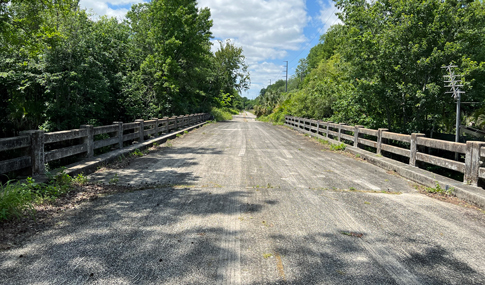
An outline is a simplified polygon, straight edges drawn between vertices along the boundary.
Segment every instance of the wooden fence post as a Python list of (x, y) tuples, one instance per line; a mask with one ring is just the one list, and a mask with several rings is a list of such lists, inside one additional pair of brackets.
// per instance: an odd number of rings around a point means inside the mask
[[(142, 119), (138, 119), (134, 121), (137, 123), (138, 123), (138, 129), (139, 135), (138, 142), (141, 143), (144, 141), (144, 120)], [(136, 129), (135, 130), (136, 132)]]
[(416, 166), (417, 155), (418, 149), (417, 139), (420, 137), (424, 137), (425, 135), (426, 134), (418, 133), (413, 133), (411, 134), (410, 147), (410, 157), (409, 164), (412, 166)]
[(381, 146), (383, 141), (382, 134), (384, 131), (388, 131), (388, 129), (386, 128), (380, 128), (378, 129), (377, 142), (377, 155), (381, 155)]
[(358, 148), (358, 141), (360, 136), (359, 133), (359, 129), (365, 127), (361, 125), (357, 125), (353, 127), (355, 128), (354, 132), (354, 147)]
[(45, 174), (45, 166), (44, 143), (44, 131), (40, 130), (28, 130), (19, 132), (19, 135), (26, 135), (30, 136), (31, 143), (30, 145), (31, 167), (32, 176), (43, 175)]
[(339, 123), (338, 132), (338, 142), (342, 142), (341, 141), (342, 125), (347, 125), (344, 123)]
[(485, 146), (485, 142), (473, 141), (467, 141), (466, 144), (465, 168), (464, 179), (464, 183), (474, 186), (477, 186), (479, 178), (480, 163), (480, 157), (481, 147)]
[(116, 134), (116, 135), (118, 138), (118, 147), (119, 149), (123, 148), (123, 122), (116, 121), (112, 123), (118, 125), (118, 130)]
[(83, 142), (86, 146), (87, 151), (86, 156), (88, 158), (90, 158), (94, 156), (94, 129), (93, 125), (81, 125), (80, 128), (82, 129), (86, 129), (87, 131), (87, 136), (83, 138)]
[(158, 125), (159, 123), (159, 119), (157, 118), (152, 118), (152, 120), (155, 120), (154, 131), (154, 137), (158, 137), (159, 129)]

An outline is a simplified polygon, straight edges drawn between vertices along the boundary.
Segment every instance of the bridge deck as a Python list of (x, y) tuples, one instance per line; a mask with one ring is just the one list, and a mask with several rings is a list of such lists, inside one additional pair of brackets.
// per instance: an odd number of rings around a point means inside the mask
[(172, 142), (173, 146), (137, 159), (124, 169), (106, 169), (91, 175), (91, 180), (108, 183), (116, 173), (120, 184), (147, 186), (146, 190), (108, 196), (86, 204), (79, 209), (65, 215), (58, 227), (39, 234), (24, 247), (0, 253), (0, 284), (46, 283), (155, 284), (403, 284), (485, 283), (485, 218), (483, 213), (435, 200), (416, 192), (411, 182), (347, 155), (325, 150), (322, 146), (288, 129), (254, 121), (253, 115), (244, 114), (229, 122), (208, 125)]

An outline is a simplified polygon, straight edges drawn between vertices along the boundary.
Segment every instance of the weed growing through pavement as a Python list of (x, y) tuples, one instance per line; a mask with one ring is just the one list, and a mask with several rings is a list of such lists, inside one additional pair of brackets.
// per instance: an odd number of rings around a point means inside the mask
[(173, 146), (173, 144), (172, 144), (170, 139), (167, 139), (166, 144), (167, 147), (172, 148)]
[(142, 157), (144, 155), (139, 149), (135, 149), (131, 154), (133, 156), (138, 157)]
[(182, 136), (179, 132), (178, 134), (176, 134), (177, 139), (178, 138)]
[(119, 174), (115, 173), (114, 177), (111, 178), (109, 182), (110, 185), (114, 185), (118, 183), (119, 181), (118, 175)]
[(79, 174), (75, 177), (72, 180), (73, 183), (81, 186), (87, 184), (89, 180), (87, 177), (86, 177), (81, 173)]
[(330, 146), (331, 150), (336, 151), (344, 151), (346, 147), (347, 146), (343, 143), (339, 143), (341, 144), (333, 144)]
[(425, 190), (430, 193), (437, 193), (450, 196), (454, 195), (454, 193), (455, 189), (452, 187), (448, 188), (448, 186), (444, 188), (442, 188), (440, 184), (437, 181), (435, 187), (426, 187)]
[(185, 129), (184, 134), (188, 134), (188, 131), (186, 130)]

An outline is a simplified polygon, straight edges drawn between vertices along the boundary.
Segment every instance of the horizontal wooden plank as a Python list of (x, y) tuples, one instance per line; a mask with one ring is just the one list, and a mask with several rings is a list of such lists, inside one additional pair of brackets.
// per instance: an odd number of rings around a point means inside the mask
[(361, 138), (359, 138), (358, 141), (358, 143), (364, 145), (372, 147), (377, 148), (377, 142)]
[(341, 133), (341, 139), (345, 139), (353, 142), (354, 140), (354, 136), (345, 134), (343, 133)]
[(327, 123), (327, 125), (331, 128), (338, 129), (339, 125), (340, 124), (332, 123)]
[(381, 150), (383, 150), (389, 152), (407, 157), (410, 157), (410, 150), (402, 148), (389, 145), (385, 144), (381, 144)]
[(430, 164), (442, 167), (464, 173), (465, 169), (465, 165), (464, 163), (439, 157), (426, 154), (417, 152), (419, 153), (416, 154), (416, 159)]
[(30, 136), (17, 136), (19, 137), (4, 138), (0, 139), (0, 151), (3, 151), (16, 149), (30, 146)]
[(423, 146), (439, 149), (444, 150), (461, 153), (466, 153), (466, 144), (462, 143), (458, 143), (440, 140), (428, 138), (418, 137), (417, 140), (417, 144)]
[(123, 137), (123, 141), (133, 140), (135, 139), (139, 139), (139, 134), (138, 132), (136, 133), (125, 134)]
[(144, 120), (144, 124), (145, 128), (147, 126), (151, 126), (156, 124), (156, 120), (146, 120), (145, 122)]
[(328, 133), (328, 134), (333, 136), (338, 137), (338, 132), (333, 131), (329, 130)]
[(148, 129), (144, 131), (144, 134), (145, 136), (150, 135), (155, 133), (155, 129), (154, 128), (152, 129)]
[(383, 132), (382, 135), (383, 138), (390, 139), (398, 141), (410, 143), (411, 139), (411, 135), (407, 135), (403, 134), (388, 132)]
[(134, 129), (138, 127), (139, 127), (139, 123), (133, 122), (131, 123), (129, 123), (123, 124), (123, 130), (127, 130)]
[(353, 126), (345, 125), (341, 125), (341, 129), (343, 130), (352, 132), (355, 131), (355, 127)]
[(379, 131), (371, 129), (363, 128), (359, 128), (359, 133), (363, 133), (364, 134), (373, 136), (377, 136), (378, 132)]
[(0, 162), (0, 173), (8, 173), (8, 172), (17, 170), (29, 167), (31, 166), (31, 157), (29, 156), (22, 156), (24, 157), (20, 157), (12, 159), (1, 161)]
[(63, 158), (77, 154), (82, 153), (87, 151), (86, 145), (84, 144), (80, 144), (82, 145), (77, 145), (69, 147), (54, 150), (46, 152), (45, 153), (45, 161), (47, 162)]
[(71, 130), (45, 133), (44, 136), (44, 143), (51, 143), (64, 141), (77, 138), (86, 137), (87, 135), (87, 130), (85, 129), (75, 129)]
[(119, 143), (119, 139), (118, 137), (114, 137), (112, 138), (96, 141), (94, 141), (94, 149), (103, 148), (101, 147), (109, 146), (114, 144), (118, 144)]
[(94, 127), (94, 135), (104, 134), (109, 133), (117, 132), (118, 130), (118, 125), (106, 125), (108, 126), (104, 126)]

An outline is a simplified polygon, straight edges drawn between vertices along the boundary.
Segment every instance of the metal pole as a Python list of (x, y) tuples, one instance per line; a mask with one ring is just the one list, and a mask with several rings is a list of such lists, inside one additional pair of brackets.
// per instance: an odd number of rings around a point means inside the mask
[[(461, 110), (461, 94), (465, 92), (459, 90), (461, 89), (459, 88), (464, 86), (460, 84), (458, 84), (462, 82), (461, 80), (457, 80), (456, 77), (460, 77), (460, 75), (455, 75), (452, 69), (453, 68), (458, 66), (448, 65), (450, 66), (445, 66), (441, 68), (446, 68), (449, 73), (449, 75), (445, 75), (444, 77), (450, 79), (447, 81), (445, 81), (445, 83), (449, 83), (449, 85), (444, 87), (449, 88), (451, 90), (445, 93), (452, 93), (453, 97), (457, 99), (456, 116), (456, 123), (455, 142), (459, 142), (460, 136), (460, 132), (461, 118), (460, 114)], [(455, 154), (455, 160), (459, 160), (459, 154), (457, 151)]]
[(457, 99), (456, 116), (456, 131), (455, 142), (459, 142), (460, 131), (461, 119), (460, 114), (461, 96), (459, 93)]
[(285, 92), (287, 92), (287, 88), (288, 78), (288, 61), (284, 61), (286, 62), (286, 83)]

